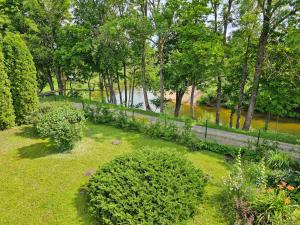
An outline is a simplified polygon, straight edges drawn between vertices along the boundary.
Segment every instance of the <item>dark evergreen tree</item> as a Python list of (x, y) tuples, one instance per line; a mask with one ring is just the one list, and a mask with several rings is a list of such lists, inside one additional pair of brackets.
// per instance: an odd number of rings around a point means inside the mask
[(16, 118), (15, 122), (18, 124), (22, 124), (26, 122), (26, 118), (33, 112), (37, 109), (38, 98), (37, 97), (37, 91), (36, 70), (31, 53), (30, 52), (25, 43), (19, 34), (7, 33), (4, 39), (3, 46), (4, 60), (6, 68), (7, 73), (11, 83), (11, 91), (13, 100), (13, 104)]
[(7, 128), (14, 126), (14, 122), (15, 118), (12, 100), (12, 96), (10, 90), (10, 82), (6, 73), (4, 65), (4, 59), (2, 51), (2, 44), (0, 41), (0, 130), (3, 130)]

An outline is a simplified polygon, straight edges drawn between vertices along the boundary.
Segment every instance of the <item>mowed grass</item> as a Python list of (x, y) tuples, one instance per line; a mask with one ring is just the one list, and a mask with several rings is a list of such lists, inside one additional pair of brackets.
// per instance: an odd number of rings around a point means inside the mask
[[(219, 199), (222, 177), (228, 174), (228, 166), (221, 156), (206, 152), (189, 152), (182, 146), (173, 143), (151, 138), (134, 132), (127, 132), (107, 126), (88, 123), (83, 138), (72, 151), (64, 153), (58, 153), (49, 141), (38, 138), (31, 127), (27, 126), (20, 127), (0, 132), (0, 224), (11, 225), (27, 225), (48, 224), (52, 225), (95, 224), (94, 220), (90, 216), (87, 210), (85, 196), (81, 189), (87, 182), (89, 178), (88, 173), (110, 161), (116, 157), (143, 147), (159, 148), (164, 147), (174, 149), (186, 155), (191, 162), (212, 177), (208, 184), (203, 202), (199, 207), (199, 213), (187, 223), (194, 225), (201, 225), (228, 224), (223, 214)], [(111, 143), (116, 139), (121, 140), (121, 145), (115, 145)]]

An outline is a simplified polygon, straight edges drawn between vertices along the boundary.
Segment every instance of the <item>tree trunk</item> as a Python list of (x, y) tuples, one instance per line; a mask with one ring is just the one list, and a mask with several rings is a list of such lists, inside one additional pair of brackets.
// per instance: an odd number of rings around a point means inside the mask
[(114, 104), (117, 104), (116, 96), (114, 88), (114, 83), (112, 75), (111, 78), (111, 87), (113, 99)]
[[(143, 92), (144, 97), (144, 101), (146, 109), (147, 110), (151, 111), (151, 110), (147, 93), (147, 88), (145, 75), (146, 69), (146, 37), (143, 41), (142, 47), (141, 60), (141, 80)], [(144, 18), (147, 18), (147, 11), (148, 13), (147, 5), (147, 1), (143, 1), (142, 8), (142, 13)]]
[(231, 11), (231, 7), (232, 7), (233, 0), (228, 0), (227, 11), (224, 13), (223, 18), (223, 30), (224, 28), (223, 37), (223, 41), (226, 45), (227, 35), (227, 30), (229, 22), (230, 15)]
[(212, 7), (213, 7), (214, 21), (214, 32), (216, 33), (218, 32), (218, 28), (217, 26), (218, 20), (217, 22), (218, 18), (218, 14), (217, 16), (218, 11), (218, 7), (215, 1), (211, 1)]
[(125, 100), (124, 98), (125, 107), (127, 107), (127, 105), (128, 99), (126, 98), (128, 98), (127, 93), (127, 84), (126, 69), (126, 63), (123, 64), (123, 70), (124, 82)]
[(91, 91), (90, 78), (88, 81), (88, 88), (89, 100), (91, 103)]
[(114, 103), (113, 100), (113, 95), (112, 90), (111, 79), (109, 74), (107, 70), (107, 80), (109, 92), (109, 97), (110, 101), (109, 99), (110, 103), (114, 104), (112, 103)]
[(118, 68), (116, 68), (116, 71), (117, 83), (119, 95), (120, 105), (123, 105), (122, 98), (122, 93), (120, 88), (120, 84), (119, 77)]
[(265, 125), (264, 130), (267, 131), (269, 126), (269, 123), (271, 116), (270, 110), (269, 113), (268, 111), (265, 119)]
[(230, 117), (229, 126), (231, 129), (233, 126), (233, 118), (235, 111), (234, 109), (231, 109)]
[(148, 97), (147, 92), (147, 88), (145, 76), (146, 63), (145, 58), (146, 43), (143, 44), (143, 45), (141, 65), (141, 78), (143, 93), (144, 97), (144, 101), (146, 109), (147, 110), (151, 111), (151, 110)]
[(114, 90), (112, 77), (109, 73), (108, 75), (108, 79), (110, 94), (110, 99), (111, 103), (116, 104), (116, 98)]
[(219, 125), (220, 123), (220, 114), (221, 106), (222, 90), (222, 81), (221, 76), (218, 76), (217, 79), (217, 96), (216, 111), (216, 124)]
[[(217, 95), (216, 114), (216, 124), (219, 125), (220, 123), (220, 112), (221, 108), (222, 92), (222, 77), (219, 75), (217, 78)], [(227, 12), (226, 10), (223, 16), (223, 43), (224, 47), (226, 46), (227, 38), (227, 30), (229, 22), (230, 12), (231, 14), (231, 8), (233, 0), (228, 0)], [(217, 34), (217, 21), (216, 23), (217, 17), (217, 9), (214, 13), (215, 15), (215, 31)], [(222, 64), (224, 67), (224, 63), (225, 55), (222, 60)]]
[(67, 90), (66, 91), (67, 87), (67, 78), (66, 74), (62, 71), (61, 72), (62, 81), (63, 87), (63, 93), (66, 97), (67, 93), (66, 92)]
[[(217, 96), (216, 113), (216, 124), (219, 124), (220, 119), (220, 114), (221, 96), (221, 79), (218, 75), (217, 80), (217, 86), (218, 84), (217, 92)], [(217, 35), (218, 31), (218, 7), (216, 3), (217, 2), (211, 1), (212, 7), (213, 7), (214, 21), (214, 31)]]
[(105, 74), (103, 78), (106, 95), (106, 98), (108, 103), (112, 103), (110, 101), (109, 91), (108, 93), (108, 88), (106, 80), (106, 76)]
[(104, 93), (103, 80), (100, 72), (98, 73), (99, 79), (99, 86), (100, 94), (101, 102), (105, 101), (104, 100)]
[(61, 70), (60, 66), (57, 66), (56, 71), (57, 84), (58, 84), (59, 95), (63, 95), (63, 88), (62, 77)]
[(133, 106), (134, 95), (135, 81), (135, 69), (134, 67), (133, 76), (132, 84), (131, 97), (131, 104), (130, 104), (132, 108)]
[(132, 82), (132, 76), (131, 79), (129, 81), (129, 89), (128, 98), (128, 102), (127, 106), (130, 107), (131, 98), (131, 94)]
[(250, 37), (251, 39), (250, 34), (248, 37), (246, 49), (244, 63), (243, 67), (242, 78), (240, 83), (239, 92), (239, 99), (237, 107), (237, 113), (236, 128), (239, 129), (240, 127), (240, 119), (242, 110), (242, 106), (244, 97), (244, 90), (248, 75), (248, 61), (249, 53)]
[(47, 71), (46, 78), (48, 83), (50, 87), (51, 92), (53, 92), (55, 90), (51, 74), (51, 72), (50, 68), (47, 67)]
[(176, 91), (176, 100), (174, 114), (175, 117), (178, 117), (179, 115), (180, 110), (181, 106), (182, 98), (184, 94), (184, 91)]
[(190, 104), (190, 115), (193, 120), (194, 118), (194, 96), (195, 90), (195, 86), (193, 83), (191, 91)]
[(244, 130), (249, 130), (253, 116), (255, 108), (257, 94), (258, 94), (260, 79), (264, 61), (265, 57), (265, 50), (270, 30), (271, 9), (271, 5), (272, 1), (268, 0), (266, 8), (266, 10), (263, 21), (263, 26), (259, 41), (256, 60), (255, 68), (255, 72), (253, 82), (252, 91), (249, 103), (248, 111), (247, 114), (243, 127)]
[(163, 113), (164, 109), (164, 76), (163, 72), (164, 68), (164, 57), (163, 53), (164, 43), (164, 39), (161, 37), (159, 37), (159, 53), (160, 69), (159, 74), (160, 72), (160, 113)]

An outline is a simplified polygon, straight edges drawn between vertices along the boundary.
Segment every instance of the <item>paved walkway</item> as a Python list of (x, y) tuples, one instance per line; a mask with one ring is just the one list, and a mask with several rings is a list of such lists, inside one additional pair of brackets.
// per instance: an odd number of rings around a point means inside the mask
[[(253, 142), (256, 143), (257, 141), (257, 137), (255, 137), (223, 130), (211, 128), (207, 128), (207, 140), (214, 141), (220, 144), (224, 144), (233, 146), (238, 147), (242, 147), (247, 146), (249, 142)], [(296, 145), (291, 144), (282, 142), (277, 142), (278, 144), (278, 148), (283, 151), (288, 152), (294, 156), (295, 157), (299, 158), (300, 156), (300, 147)], [(203, 126), (196, 125), (192, 127), (192, 131), (199, 139), (204, 140), (205, 138), (205, 127)], [(152, 116), (142, 114), (134, 112), (135, 117), (144, 118), (148, 119), (149, 121), (154, 122), (158, 120), (159, 118)], [(174, 123), (176, 123), (178, 127), (182, 127), (184, 123), (179, 121), (174, 121)], [(82, 104), (78, 103), (74, 103), (75, 108), (82, 108)], [(261, 137), (260, 142), (264, 140)]]

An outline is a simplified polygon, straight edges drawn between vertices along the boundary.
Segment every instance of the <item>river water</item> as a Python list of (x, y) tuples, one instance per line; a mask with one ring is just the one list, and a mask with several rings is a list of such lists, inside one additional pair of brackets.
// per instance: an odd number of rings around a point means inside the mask
[[(293, 119), (287, 118), (271, 118), (269, 125), (269, 130), (276, 132), (280, 132), (292, 134), (296, 135), (300, 135), (300, 120)], [(215, 108), (207, 106), (201, 106), (195, 105), (195, 118), (203, 121), (207, 120), (210, 122), (215, 122)], [(251, 129), (263, 129), (265, 124), (265, 116), (262, 114), (255, 113), (251, 125)], [(222, 125), (228, 126), (229, 122), (230, 114), (230, 110), (226, 109), (227, 108), (222, 108), (220, 114), (220, 121)], [(143, 93), (141, 88), (136, 88), (135, 90), (133, 102), (134, 105), (144, 102)], [(181, 115), (189, 116), (190, 109), (188, 104), (182, 104), (180, 114)], [(167, 111), (171, 113), (173, 110), (175, 105), (172, 101), (167, 104)], [(149, 101), (158, 97), (154, 93), (148, 92)], [(152, 104), (150, 104), (152, 110), (158, 112), (160, 111)], [(245, 111), (241, 118), (241, 125), (242, 127), (245, 117)], [(119, 96), (116, 91), (117, 102), (119, 103)], [(234, 116), (234, 122), (233, 126), (235, 126), (236, 116)], [(143, 105), (141, 108), (145, 109), (144, 103)], [(124, 93), (122, 93), (123, 97), (124, 100)], [(93, 93), (96, 95), (99, 93)]]

